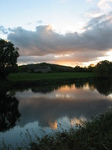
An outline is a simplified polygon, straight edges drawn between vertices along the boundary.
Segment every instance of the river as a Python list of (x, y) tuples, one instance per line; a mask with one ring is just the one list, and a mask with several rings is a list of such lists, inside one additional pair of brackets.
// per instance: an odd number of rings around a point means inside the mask
[(40, 137), (46, 134), (46, 133), (50, 133), (64, 129), (75, 128), (84, 121), (89, 120), (93, 117), (95, 117), (100, 114), (103, 113), (112, 106), (112, 83), (106, 79), (102, 81), (88, 82), (81, 82), (59, 85), (55, 85), (31, 87), (19, 89), (14, 89), (6, 91), (1, 91), (0, 94), (1, 98), (0, 103), (0, 141), (5, 141), (6, 144), (12, 144), (14, 147), (17, 143), (19, 145), (24, 140), (28, 141), (29, 133), (35, 140), (35, 133)]

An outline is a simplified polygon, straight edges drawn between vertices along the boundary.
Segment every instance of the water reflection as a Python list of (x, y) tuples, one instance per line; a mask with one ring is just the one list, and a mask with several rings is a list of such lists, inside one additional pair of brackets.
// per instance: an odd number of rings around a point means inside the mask
[[(2, 117), (5, 116), (5, 119), (0, 120), (2, 124), (2, 126), (0, 126), (0, 131), (3, 131), (8, 130), (5, 133), (1, 132), (2, 133), (0, 137), (0, 138), (4, 137), (8, 141), (12, 142), (10, 137), (14, 137), (14, 140), (16, 137), (19, 142), (20, 138), (17, 133), (21, 132), (25, 132), (25, 128), (32, 129), (37, 132), (37, 129), (43, 129), (47, 131), (48, 133), (50, 129), (56, 130), (56, 129), (60, 130), (60, 126), (64, 128), (68, 128), (71, 126), (75, 126), (76, 124), (80, 124), (80, 119), (83, 120), (88, 120), (92, 117), (90, 116), (95, 116), (106, 111), (111, 105), (112, 107), (112, 97), (110, 96), (112, 93), (112, 84), (111, 82), (107, 80), (108, 81), (99, 81), (83, 82), (79, 82), (72, 84), (60, 85), (44, 86), (28, 88), (27, 89), (15, 90), (9, 91), (15, 96), (9, 96), (5, 93), (3, 94), (2, 92), (2, 101), (0, 101), (1, 105), (0, 118), (4, 118)], [(8, 125), (2, 120), (7, 120), (10, 118)], [(8, 131), (10, 127), (14, 127), (13, 130)], [(11, 116), (7, 118), (8, 114), (11, 114)], [(16, 121), (20, 118), (21, 119), (20, 121)], [(18, 102), (19, 100), (19, 104), (18, 106)], [(20, 116), (21, 113), (21, 118)]]
[(109, 95), (112, 93), (112, 84), (110, 80), (99, 80), (98, 82), (96, 81), (94, 82), (94, 86), (99, 92), (100, 93), (108, 96)]
[(48, 124), (54, 123), (60, 118), (66, 116), (71, 119), (75, 117), (74, 116), (78, 119), (82, 117), (89, 119), (93, 116), (105, 111), (107, 107), (109, 107), (112, 103), (108, 97), (104, 95), (99, 94), (99, 92), (95, 89), (90, 89), (88, 84), (84, 85), (84, 87), (80, 88), (76, 88), (75, 84), (74, 84), (70, 86), (66, 85), (62, 86), (55, 90), (50, 93), (44, 93), (44, 94), (39, 92), (35, 93), (33, 93), (31, 89), (27, 90), (23, 92), (16, 92), (16, 96), (19, 101), (20, 105), (19, 106), (19, 110), (22, 114), (21, 118), (21, 122), (18, 123), (19, 126), (23, 126), (30, 122), (35, 122), (33, 121), (38, 120), (38, 122), (41, 127), (46, 127), (50, 125)]
[(19, 104), (18, 100), (14, 97), (10, 96), (10, 94), (5, 92), (6, 91), (0, 91), (0, 132), (3, 131), (5, 131), (9, 129), (14, 127), (15, 126), (17, 121), (19, 120), (20, 116), (20, 114), (18, 110), (18, 104)]

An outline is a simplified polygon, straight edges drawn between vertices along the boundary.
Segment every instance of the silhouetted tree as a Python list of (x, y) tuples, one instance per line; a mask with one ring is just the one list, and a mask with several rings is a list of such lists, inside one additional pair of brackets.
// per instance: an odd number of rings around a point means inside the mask
[(74, 71), (77, 72), (83, 72), (84, 69), (83, 68), (79, 66), (75, 66)]
[(87, 69), (88, 72), (93, 72), (94, 68), (94, 65), (92, 64), (90, 64)]
[(112, 62), (110, 62), (106, 60), (104, 61), (102, 61), (98, 63), (95, 67), (94, 71), (97, 75), (99, 77), (107, 77), (112, 76)]
[(5, 79), (9, 72), (13, 71), (17, 66), (17, 57), (19, 57), (18, 48), (14, 47), (14, 44), (8, 41), (6, 41), (2, 39), (0, 39), (0, 77), (1, 79)]

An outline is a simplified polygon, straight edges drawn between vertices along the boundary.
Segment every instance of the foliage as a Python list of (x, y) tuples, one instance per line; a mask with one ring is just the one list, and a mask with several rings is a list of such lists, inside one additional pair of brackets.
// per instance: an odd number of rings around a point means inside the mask
[[(112, 148), (112, 111), (110, 110), (104, 114), (101, 114), (101, 115), (91, 119), (91, 121), (81, 122), (82, 123), (78, 125), (78, 129), (70, 128), (69, 130), (65, 130), (54, 132), (54, 134), (53, 135), (47, 134), (41, 138), (38, 137), (38, 135), (34, 135), (36, 136), (36, 142), (34, 139), (34, 142), (30, 136), (32, 135), (29, 135), (29, 139), (30, 144), (29, 145), (17, 147), (17, 149), (15, 147), (15, 150), (55, 150), (60, 150), (58, 149), (65, 150), (106, 150), (111, 150)], [(9, 146), (7, 145), (3, 145), (5, 146), (5, 150), (10, 150)], [(11, 149), (12, 150), (12, 146)]]
[(82, 125), (79, 125), (79, 129), (77, 130), (76, 130), (72, 128), (68, 131), (65, 130), (65, 131), (55, 133), (54, 136), (50, 135), (47, 135), (45, 136), (41, 139), (39, 139), (39, 143), (37, 142), (36, 144), (35, 142), (30, 144), (30, 150), (43, 150), (43, 149), (47, 150), (51, 149), (56, 150), (60, 149), (63, 150), (84, 150), (82, 149), (91, 150), (110, 150), (112, 147), (111, 148), (112, 140), (112, 112), (110, 111), (95, 118), (91, 118), (93, 119), (89, 122), (82, 122)]
[(87, 67), (75, 66), (74, 71), (77, 72), (93, 72), (94, 66), (91, 64)]
[(17, 67), (17, 57), (19, 57), (18, 48), (15, 48), (13, 43), (12, 43), (8, 41), (6, 41), (2, 39), (0, 39), (0, 78), (5, 79), (7, 74), (12, 71)]
[(97, 75), (99, 77), (108, 77), (112, 76), (112, 62), (110, 62), (106, 60), (104, 61), (102, 61), (98, 63), (95, 67), (94, 71)]

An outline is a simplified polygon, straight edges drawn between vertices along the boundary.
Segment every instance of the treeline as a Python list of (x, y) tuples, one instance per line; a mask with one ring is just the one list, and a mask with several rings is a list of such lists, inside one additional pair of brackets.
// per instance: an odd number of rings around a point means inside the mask
[(96, 77), (101, 77), (105, 78), (108, 77), (112, 77), (112, 62), (108, 61), (109, 60), (106, 60), (98, 62), (95, 66), (91, 65), (87, 66), (89, 67), (83, 67), (85, 68), (78, 66), (77, 65), (74, 69), (75, 72), (93, 72), (98, 76)]
[(97, 64), (94, 69), (95, 70), (93, 70), (98, 77), (112, 77), (112, 62), (110, 62), (106, 60), (104, 61), (102, 61), (98, 63)]
[(23, 65), (18, 67), (18, 71), (21, 72), (32, 72), (32, 73), (37, 71), (36, 70), (36, 69), (40, 70), (36, 72), (40, 72), (42, 72), (43, 69), (44, 71), (45, 67), (47, 69), (49, 66), (50, 69), (48, 71), (46, 70), (46, 72), (91, 72), (94, 70), (94, 66), (91, 65), (87, 67), (83, 67), (77, 66), (75, 67), (65, 66), (54, 64), (50, 64), (43, 62), (45, 63), (33, 64)]
[(106, 60), (98, 62), (95, 66), (93, 65), (89, 65), (88, 67), (74, 66), (76, 67), (65, 66), (53, 64), (44, 63), (36, 64), (23, 65), (18, 67), (18, 72), (32, 72), (30, 73), (39, 72), (94, 72), (97, 76), (102, 77), (107, 77), (112, 76), (112, 62), (108, 61), (109, 60)]
[(49, 72), (93, 72), (97, 74), (97, 76), (102, 77), (108, 77), (112, 76), (112, 62), (107, 61), (107, 60), (99, 62), (96, 66), (90, 65), (88, 67), (74, 66), (76, 67), (65, 66), (53, 64), (43, 63), (37, 64), (33, 64), (27, 65), (17, 66), (17, 58), (19, 57), (19, 53), (18, 52), (19, 48), (15, 47), (14, 44), (8, 41), (1, 39), (0, 40), (0, 80), (5, 80), (9, 73), (18, 72), (37, 72), (44, 72), (42, 73)]

